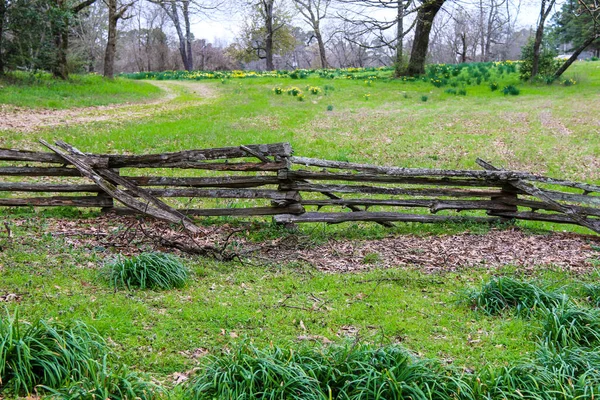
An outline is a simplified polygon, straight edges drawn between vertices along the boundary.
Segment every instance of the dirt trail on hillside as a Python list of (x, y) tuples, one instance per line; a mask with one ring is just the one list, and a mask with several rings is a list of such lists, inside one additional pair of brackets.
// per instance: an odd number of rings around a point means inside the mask
[(154, 100), (138, 103), (130, 103), (60, 110), (46, 109), (34, 109), (22, 108), (9, 105), (0, 105), (0, 130), (11, 130), (21, 132), (33, 132), (47, 127), (66, 126), (99, 121), (133, 119), (147, 117), (165, 111), (173, 110), (182, 107), (182, 103), (176, 103), (172, 102), (180, 95), (178, 93), (181, 89), (196, 96), (198, 100), (183, 103), (186, 106), (203, 103), (217, 96), (216, 90), (203, 83), (186, 81), (147, 81), (163, 90), (163, 96)]

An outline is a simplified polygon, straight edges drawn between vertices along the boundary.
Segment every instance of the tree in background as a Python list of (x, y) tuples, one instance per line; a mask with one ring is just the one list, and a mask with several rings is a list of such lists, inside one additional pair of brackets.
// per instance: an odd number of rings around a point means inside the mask
[(249, 15), (238, 39), (229, 49), (229, 54), (235, 59), (244, 62), (248, 62), (254, 60), (266, 60), (266, 69), (270, 71), (274, 70), (274, 55), (288, 52), (294, 49), (296, 42), (290, 23), (290, 17), (280, 2), (276, 2), (276, 0), (261, 0), (248, 3), (249, 9)]
[(545, 23), (553, 8), (555, 4), (555, 0), (541, 0), (540, 6), (540, 10), (535, 37), (533, 44), (532, 53), (532, 65), (531, 70), (530, 79), (534, 79), (539, 73), (541, 51), (543, 42), (544, 34)]
[(338, 16), (351, 26), (352, 30), (346, 31), (346, 40), (353, 41), (352, 37), (367, 35), (374, 37), (366, 46), (371, 49), (387, 48), (393, 52), (393, 62), (395, 66), (395, 75), (400, 76), (405, 73), (404, 48), (404, 41), (408, 33), (414, 28), (416, 20), (412, 21), (407, 28), (404, 20), (418, 9), (413, 0), (392, 0), (388, 1), (374, 0), (338, 0), (339, 5), (344, 6), (344, 11)]
[(293, 0), (295, 6), (302, 16), (312, 29), (319, 48), (319, 55), (322, 68), (328, 68), (328, 64), (326, 56), (325, 44), (321, 30), (321, 21), (327, 17), (328, 9), (331, 3), (331, 0)]
[(110, 79), (114, 79), (114, 64), (116, 51), (117, 37), (117, 24), (119, 20), (129, 18), (131, 16), (126, 16), (126, 12), (134, 5), (136, 0), (125, 2), (121, 2), (118, 0), (104, 0), (105, 3), (108, 9), (108, 30), (106, 48), (104, 62), (104, 76)]
[(554, 74), (554, 79), (558, 79), (579, 56), (582, 52), (588, 48), (595, 48), (596, 54), (600, 53), (600, 0), (568, 0), (563, 5), (561, 10), (554, 18), (555, 25), (554, 29), (555, 33), (563, 43), (570, 43), (572, 47), (573, 51), (572, 55), (558, 68)]
[(433, 23), (437, 14), (446, 1), (444, 0), (424, 0), (423, 4), (419, 7), (417, 13), (415, 31), (410, 59), (406, 72), (409, 75), (422, 75), (425, 71), (425, 63), (429, 46), (429, 37)]

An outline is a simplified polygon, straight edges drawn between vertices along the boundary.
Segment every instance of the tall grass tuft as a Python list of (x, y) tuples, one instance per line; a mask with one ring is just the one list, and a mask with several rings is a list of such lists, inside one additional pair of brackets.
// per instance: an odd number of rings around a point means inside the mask
[(143, 253), (138, 256), (130, 258), (119, 257), (117, 260), (107, 266), (104, 273), (112, 286), (119, 288), (161, 289), (163, 290), (184, 287), (189, 277), (189, 272), (186, 266), (177, 258), (171, 255), (163, 253)]
[(95, 330), (80, 322), (75, 322), (69, 325), (50, 323), (40, 320), (32, 324), (19, 321), (18, 314), (13, 315), (8, 314), (0, 319), (0, 393), (5, 392), (15, 395), (39, 393), (51, 393), (53, 397), (64, 399), (149, 399), (156, 398), (161, 391), (159, 387), (143, 379), (123, 366), (115, 366), (110, 363), (111, 355), (104, 341)]
[(509, 310), (514, 310), (517, 315), (528, 316), (537, 311), (553, 308), (566, 301), (565, 296), (559, 293), (545, 289), (531, 282), (522, 281), (507, 277), (494, 278), (487, 283), (483, 284), (479, 290), (473, 291), (467, 295), (467, 299), (473, 308), (484, 312), (490, 315), (497, 315)]
[(205, 369), (188, 386), (186, 398), (197, 399), (231, 398), (242, 399), (362, 399), (393, 399), (410, 398), (414, 399), (451, 398), (459, 394), (469, 398), (470, 388), (459, 376), (452, 375), (436, 364), (416, 359), (403, 349), (393, 346), (378, 348), (366, 345), (334, 346), (317, 350), (302, 349), (297, 351), (275, 348), (264, 352), (249, 345), (244, 345), (227, 355), (208, 359)]
[(78, 379), (87, 375), (89, 368), (89, 361), (97, 359), (105, 352), (105, 344), (101, 337), (92, 329), (81, 323), (75, 323), (69, 326), (55, 325), (42, 321), (32, 324), (20, 322), (17, 314), (0, 319), (0, 389), (6, 389), (13, 393), (31, 393), (37, 385), (43, 385), (49, 387), (60, 387), (71, 379)]
[(543, 332), (542, 336), (546, 343), (564, 347), (584, 345), (585, 346), (594, 346), (600, 344), (600, 310), (596, 309), (585, 309), (569, 304), (564, 304), (548, 311), (545, 316), (542, 327)]

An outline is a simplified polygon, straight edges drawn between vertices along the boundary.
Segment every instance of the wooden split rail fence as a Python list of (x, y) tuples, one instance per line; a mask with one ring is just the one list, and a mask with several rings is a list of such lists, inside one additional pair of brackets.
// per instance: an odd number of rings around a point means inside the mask
[[(458, 220), (491, 221), (501, 219), (519, 219), (581, 225), (600, 234), (600, 186), (499, 169), (482, 160), (476, 160), (482, 170), (448, 170), (387, 167), (293, 156), (290, 143), (282, 143), (183, 151), (171, 153), (138, 155), (87, 154), (62, 141), (53, 144), (39, 141), (52, 152), (0, 149), (0, 206), (53, 206), (96, 207), (121, 213), (143, 213), (168, 222), (182, 224), (188, 231), (198, 231), (190, 217), (199, 216), (256, 216), (273, 215), (276, 222), (281, 223), (371, 221), (387, 226), (397, 221), (425, 223)], [(424, 209), (429, 212), (409, 213), (408, 209)], [(475, 216), (463, 214), (470, 211), (479, 211)], [(164, 175), (152, 175), (147, 171), (158, 171)], [(181, 170), (174, 177), (171, 169)], [(22, 193), (39, 193), (27, 196)]]

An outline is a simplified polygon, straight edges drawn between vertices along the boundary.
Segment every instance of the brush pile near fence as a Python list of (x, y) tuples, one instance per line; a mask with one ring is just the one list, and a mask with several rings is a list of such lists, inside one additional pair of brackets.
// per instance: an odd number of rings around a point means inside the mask
[[(476, 160), (483, 170), (448, 170), (390, 167), (325, 160), (294, 156), (289, 143), (281, 143), (183, 151), (171, 153), (140, 155), (86, 154), (64, 142), (49, 143), (41, 141), (51, 152), (0, 149), (0, 206), (54, 206), (93, 207), (120, 213), (141, 213), (174, 223), (179, 223), (192, 232), (198, 230), (191, 219), (196, 216), (226, 216), (237, 217), (273, 215), (275, 221), (279, 223), (371, 221), (388, 226), (397, 221), (426, 223), (458, 220), (489, 221), (512, 219), (555, 222), (580, 225), (600, 234), (600, 186), (526, 173), (500, 169), (482, 160)], [(427, 210), (411, 214), (411, 209)]]

